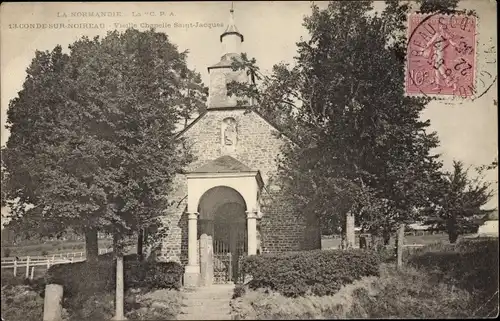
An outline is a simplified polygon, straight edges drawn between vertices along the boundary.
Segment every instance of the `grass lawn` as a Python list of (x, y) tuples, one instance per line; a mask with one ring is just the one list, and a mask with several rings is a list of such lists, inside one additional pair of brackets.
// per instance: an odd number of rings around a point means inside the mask
[[(2, 246), (2, 257), (12, 257), (19, 256), (17, 257), (28, 256), (38, 256), (51, 255), (63, 253), (84, 252), (85, 250), (85, 243), (82, 241), (64, 241), (56, 240), (54, 241), (48, 241), (44, 243), (26, 245), (10, 246)], [(99, 248), (106, 248), (111, 247), (113, 241), (104, 239), (99, 241)]]
[[(17, 257), (30, 256), (50, 256), (56, 254), (70, 253), (81, 252), (85, 252), (85, 243), (82, 241), (64, 241), (57, 240), (53, 241), (48, 241), (44, 243), (26, 245), (10, 246), (1, 246), (1, 257), (12, 257), (19, 256)], [(100, 249), (112, 248), (112, 240), (106, 239), (100, 239), (98, 242)], [(135, 244), (131, 250), (131, 251), (135, 251)]]
[[(409, 235), (405, 236), (405, 244), (421, 244), (425, 245), (429, 244), (438, 243), (449, 244), (448, 235), (446, 234), (435, 234), (433, 235)], [(340, 237), (336, 238), (322, 238), (322, 249), (339, 248), (341, 243), (341, 238)], [(391, 237), (390, 241), (390, 245), (394, 245), (395, 241), (395, 237)], [(356, 245), (360, 246), (359, 245), (359, 238), (360, 237), (356, 236)], [(459, 236), (459, 240), (464, 237), (463, 236)]]

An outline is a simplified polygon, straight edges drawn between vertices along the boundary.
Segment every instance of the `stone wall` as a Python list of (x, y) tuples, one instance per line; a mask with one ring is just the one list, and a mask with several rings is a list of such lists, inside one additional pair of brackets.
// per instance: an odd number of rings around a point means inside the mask
[[(262, 194), (263, 203), (269, 204), (261, 208), (263, 215), (260, 224), (261, 251), (265, 253), (315, 248), (320, 248), (321, 244), (316, 241), (316, 237), (311, 238), (311, 232), (316, 228), (313, 223), (308, 223), (309, 228), (306, 233), (306, 223), (302, 216), (289, 210), (280, 198), (279, 192), (272, 196), (265, 192), (272, 189), (270, 179), (277, 169), (276, 158), (284, 141), (276, 136), (277, 130), (260, 116), (253, 112), (247, 113), (240, 109), (230, 110), (210, 110), (187, 129), (183, 135), (187, 140), (192, 151), (196, 158), (186, 170), (193, 170), (216, 158), (228, 154), (254, 170), (260, 170), (266, 189)], [(169, 209), (166, 216), (169, 226), (169, 235), (164, 241), (160, 256), (163, 260), (172, 260), (187, 264), (187, 217), (185, 213), (187, 204), (187, 181), (184, 175), (178, 175), (175, 180), (174, 190), (170, 198), (177, 203)], [(227, 117), (235, 118), (237, 125), (237, 140), (235, 148), (229, 151), (223, 145), (221, 125)]]

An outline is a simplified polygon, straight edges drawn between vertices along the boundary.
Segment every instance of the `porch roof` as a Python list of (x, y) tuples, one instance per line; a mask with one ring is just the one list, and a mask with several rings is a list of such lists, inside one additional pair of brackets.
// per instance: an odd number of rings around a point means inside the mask
[(218, 158), (214, 160), (212, 160), (191, 172), (192, 173), (228, 173), (249, 172), (256, 172), (246, 165), (232, 157), (227, 155)]

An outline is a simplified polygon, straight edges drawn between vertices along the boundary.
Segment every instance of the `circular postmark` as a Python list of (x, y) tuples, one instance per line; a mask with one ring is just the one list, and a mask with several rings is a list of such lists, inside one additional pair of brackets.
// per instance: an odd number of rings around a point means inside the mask
[(408, 35), (405, 87), (406, 94), (431, 97), (448, 97), (474, 100), (480, 98), (493, 86), (497, 79), (496, 70), (496, 47), (491, 45), (478, 50), (477, 16), (460, 13), (449, 14), (437, 13), (427, 14), (413, 13), (408, 16)]

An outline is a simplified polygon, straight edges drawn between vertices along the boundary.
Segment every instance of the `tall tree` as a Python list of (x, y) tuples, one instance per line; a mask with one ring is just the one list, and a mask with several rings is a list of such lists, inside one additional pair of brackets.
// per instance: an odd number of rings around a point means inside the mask
[(97, 256), (97, 231), (118, 235), (127, 235), (158, 222), (154, 219), (161, 215), (168, 204), (168, 192), (173, 175), (191, 160), (189, 153), (183, 146), (183, 141), (175, 139), (175, 126), (181, 119), (181, 102), (186, 99), (185, 88), (194, 73), (187, 68), (185, 52), (179, 52), (166, 35), (153, 30), (142, 32), (130, 29), (123, 33), (109, 32), (106, 37), (90, 39), (83, 37), (71, 45), (69, 54), (65, 54), (59, 45), (51, 52), (38, 52), (27, 71), (28, 75), (19, 96), (11, 101), (8, 112), (8, 122), (11, 134), (2, 155), (8, 175), (6, 186), (14, 216), (11, 225), (19, 230), (28, 230), (44, 235), (54, 235), (69, 227), (86, 235), (89, 259)]
[(492, 183), (485, 180), (484, 171), (495, 169), (497, 166), (497, 160), (487, 166), (478, 167), (476, 175), (471, 175), (469, 168), (465, 168), (463, 162), (459, 161), (454, 161), (453, 166), (453, 170), (444, 173), (444, 178), (439, 188), (440, 198), (437, 204), (435, 211), (438, 215), (445, 223), (446, 230), (448, 234), (450, 243), (455, 243), (459, 235), (464, 233), (464, 226), (471, 217), (481, 214), (481, 207), (488, 203), (495, 193), (492, 187)]
[[(417, 209), (425, 207), (433, 200), (432, 187), (440, 178), (441, 163), (432, 151), (439, 144), (437, 133), (429, 131), (430, 122), (421, 120), (420, 115), (430, 99), (405, 96), (404, 90), (406, 41), (406, 20), (412, 4), (405, 2), (387, 1), (383, 12), (373, 13), (372, 1), (331, 1), (324, 11), (313, 5), (311, 15), (305, 18), (303, 24), (309, 33), (309, 40), (297, 43), (297, 55), (293, 66), (281, 64), (275, 66), (270, 76), (262, 75), (254, 60), (242, 54), (242, 59), (233, 61), (233, 69), (246, 68), (256, 81), (249, 84), (231, 84), (229, 91), (241, 97), (248, 96), (255, 103), (252, 107), (263, 113), (283, 127), (284, 133), (294, 138), (294, 143), (285, 147), (280, 162), (279, 181), (298, 211), (321, 219), (323, 227), (332, 230), (345, 223), (345, 214), (350, 211), (357, 213), (357, 220), (374, 233), (385, 232), (386, 243), (396, 224), (420, 215)], [(422, 11), (430, 11), (455, 8), (457, 0), (438, 6), (430, 1), (421, 1)]]
[(192, 118), (196, 115), (200, 114), (206, 110), (206, 101), (208, 94), (208, 88), (203, 85), (200, 74), (196, 72), (191, 70), (186, 70), (186, 77), (183, 77), (182, 84), (182, 91), (183, 95), (179, 102), (178, 106), (180, 114), (183, 120), (183, 127), (186, 128)]

